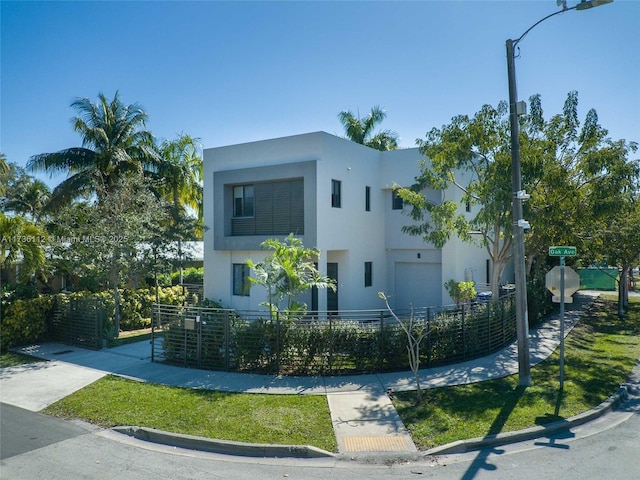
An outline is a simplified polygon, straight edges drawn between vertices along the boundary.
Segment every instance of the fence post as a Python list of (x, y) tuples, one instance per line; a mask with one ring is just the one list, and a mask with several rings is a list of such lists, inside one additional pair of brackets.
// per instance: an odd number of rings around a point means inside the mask
[(328, 369), (329, 373), (333, 373), (333, 359), (334, 349), (332, 316), (332, 312), (327, 312), (329, 328), (329, 334), (328, 336), (329, 342)]
[(466, 325), (465, 304), (462, 304), (461, 309), (461, 320), (462, 342), (462, 355), (463, 361), (466, 360), (467, 343), (466, 334)]
[(224, 325), (225, 347), (225, 370), (228, 371), (230, 370), (230, 329), (230, 316), (228, 311), (225, 311), (224, 316)]
[(487, 314), (487, 324), (488, 344), (489, 350), (493, 350), (492, 332), (491, 329), (491, 308), (492, 302), (490, 301), (486, 304)]
[(157, 320), (159, 313), (159, 304), (154, 304), (154, 308), (152, 308), (151, 329), (151, 362), (154, 363), (155, 361), (155, 324)]
[(432, 322), (431, 313), (431, 307), (427, 307), (427, 313), (426, 317), (427, 325), (427, 367), (429, 367), (431, 363), (431, 353), (432, 349), (431, 334), (431, 320)]
[(382, 370), (384, 363), (384, 349), (385, 345), (384, 340), (384, 310), (380, 310), (380, 335), (378, 361), (379, 369)]
[(280, 339), (281, 332), (280, 317), (280, 313), (278, 310), (276, 313), (276, 374), (280, 375), (281, 345), (281, 337)]
[(202, 326), (201, 317), (198, 311), (195, 316), (195, 324), (197, 339), (197, 368), (201, 368), (202, 364)]

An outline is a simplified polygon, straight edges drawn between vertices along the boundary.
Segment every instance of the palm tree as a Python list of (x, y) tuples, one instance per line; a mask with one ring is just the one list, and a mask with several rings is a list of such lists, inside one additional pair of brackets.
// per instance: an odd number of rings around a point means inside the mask
[(8, 211), (12, 211), (18, 214), (25, 214), (29, 215), (31, 219), (37, 223), (40, 219), (44, 209), (49, 201), (51, 193), (49, 188), (43, 181), (27, 176), (18, 179), (8, 195), (4, 207)]
[(79, 114), (72, 119), (74, 130), (82, 135), (82, 147), (73, 147), (53, 153), (44, 153), (31, 157), (27, 165), (28, 170), (36, 172), (47, 172), (51, 174), (63, 172), (69, 176), (57, 186), (52, 193), (50, 204), (52, 208), (65, 204), (78, 197), (96, 194), (99, 202), (105, 192), (109, 191), (119, 177), (133, 172), (140, 173), (150, 166), (156, 155), (153, 148), (153, 138), (150, 132), (146, 130), (147, 113), (137, 104), (127, 105), (123, 104), (117, 91), (111, 102), (101, 92), (98, 97), (98, 101), (95, 105), (87, 98), (77, 98), (71, 105)]
[(6, 155), (0, 152), (0, 178), (3, 182), (0, 182), (0, 195), (3, 195), (5, 191), (5, 186), (6, 182), (5, 179), (10, 171), (9, 166), (6, 161)]
[[(328, 288), (335, 291), (337, 286), (333, 280), (325, 276), (320, 275), (314, 263), (321, 253), (318, 249), (304, 247), (302, 240), (290, 234), (282, 241), (275, 238), (270, 238), (261, 243), (261, 248), (267, 250), (273, 250), (272, 254), (264, 258), (262, 262), (256, 263), (248, 258), (247, 265), (254, 271), (255, 277), (249, 277), (250, 282), (264, 287), (267, 291), (267, 301), (261, 304), (269, 308), (272, 318), (275, 318), (278, 312), (282, 312), (287, 318), (295, 314), (303, 316), (306, 312), (306, 304), (296, 301), (297, 297), (304, 292), (314, 287), (319, 288)], [(281, 311), (279, 306), (282, 301), (286, 301), (286, 307), (284, 312)]]
[(182, 133), (176, 140), (165, 140), (158, 146), (159, 158), (155, 165), (155, 170), (152, 175), (158, 179), (159, 183), (158, 192), (173, 205), (173, 218), (177, 222), (182, 214), (186, 213), (186, 207), (194, 208), (201, 219), (202, 214), (202, 189), (203, 167), (202, 158), (200, 154), (201, 140)]
[(181, 134), (174, 140), (165, 140), (158, 147), (159, 157), (152, 176), (156, 177), (158, 185), (158, 193), (171, 203), (171, 230), (177, 235), (178, 243), (178, 256), (180, 260), (180, 284), (183, 284), (182, 273), (182, 242), (186, 229), (192, 226), (186, 220), (187, 206), (197, 211), (198, 219), (196, 230), (201, 230), (203, 211), (202, 205), (203, 191), (202, 183), (203, 173), (203, 163), (200, 154), (201, 144), (200, 139), (194, 138), (186, 134)]
[(398, 148), (398, 134), (389, 130), (382, 130), (373, 136), (373, 131), (376, 126), (386, 118), (386, 112), (378, 106), (374, 106), (369, 114), (364, 119), (354, 115), (351, 111), (343, 111), (338, 114), (339, 119), (344, 128), (346, 138), (357, 143), (362, 144), (381, 151), (393, 150)]
[(0, 297), (2, 290), (2, 270), (17, 264), (20, 265), (19, 279), (26, 282), (33, 273), (45, 266), (45, 255), (43, 245), (46, 235), (39, 227), (18, 216), (7, 216), (0, 211)]

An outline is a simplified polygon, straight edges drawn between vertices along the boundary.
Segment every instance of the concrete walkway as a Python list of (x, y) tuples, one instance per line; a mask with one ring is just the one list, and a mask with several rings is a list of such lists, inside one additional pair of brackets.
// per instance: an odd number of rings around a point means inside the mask
[[(416, 384), (411, 372), (384, 373), (365, 375), (329, 377), (295, 377), (208, 371), (182, 368), (151, 362), (151, 342), (139, 342), (114, 348), (93, 351), (56, 343), (48, 343), (20, 348), (15, 351), (50, 361), (0, 369), (0, 401), (34, 411), (38, 411), (109, 373), (138, 380), (175, 386), (235, 392), (277, 394), (326, 394), (340, 453), (361, 452), (417, 452), (416, 447), (386, 393), (393, 391), (415, 390)], [(486, 357), (448, 366), (420, 370), (420, 384), (422, 388), (430, 388), (471, 383), (510, 375), (518, 371), (517, 348), (515, 344)], [(531, 365), (535, 365), (549, 356), (559, 344), (559, 316), (552, 316), (539, 327), (530, 332)], [(589, 291), (577, 293), (575, 303), (568, 305), (565, 317), (565, 333), (568, 334), (581, 315), (599, 293)]]

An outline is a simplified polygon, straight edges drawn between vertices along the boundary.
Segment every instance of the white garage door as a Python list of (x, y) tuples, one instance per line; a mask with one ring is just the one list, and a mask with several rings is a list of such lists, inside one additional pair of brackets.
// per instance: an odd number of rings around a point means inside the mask
[(410, 304), (416, 307), (441, 306), (442, 300), (442, 285), (441, 264), (431, 263), (401, 263), (395, 263), (395, 275), (396, 299), (395, 306), (399, 309), (409, 308)]

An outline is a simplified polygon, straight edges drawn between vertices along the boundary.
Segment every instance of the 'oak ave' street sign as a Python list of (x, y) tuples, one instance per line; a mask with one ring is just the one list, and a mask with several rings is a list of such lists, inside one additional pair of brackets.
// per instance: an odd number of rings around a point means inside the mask
[(550, 246), (549, 249), (549, 256), (577, 256), (577, 248), (573, 246)]

